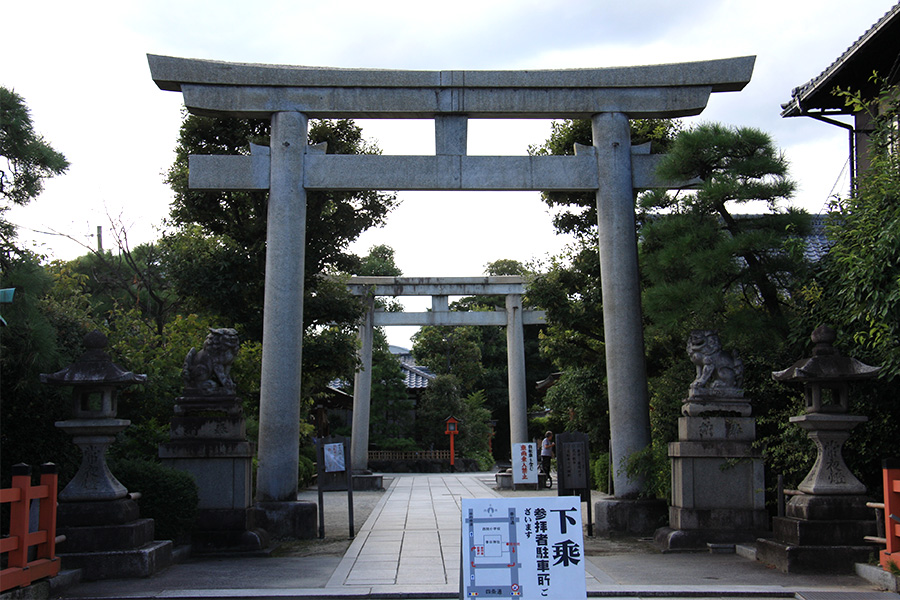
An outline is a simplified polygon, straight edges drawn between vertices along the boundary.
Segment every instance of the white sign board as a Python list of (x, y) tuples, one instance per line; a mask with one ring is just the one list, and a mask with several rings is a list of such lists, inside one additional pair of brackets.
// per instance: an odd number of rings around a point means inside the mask
[(343, 443), (332, 443), (324, 445), (325, 472), (340, 472), (345, 470), (344, 446)]
[(537, 445), (534, 443), (516, 443), (512, 445), (512, 464), (513, 484), (520, 484), (525, 483), (534, 484), (538, 484), (538, 475), (539, 457), (537, 453)]
[(462, 598), (520, 598), (529, 599), (548, 598), (564, 600), (586, 598), (581, 502), (578, 497), (555, 497), (462, 499)]

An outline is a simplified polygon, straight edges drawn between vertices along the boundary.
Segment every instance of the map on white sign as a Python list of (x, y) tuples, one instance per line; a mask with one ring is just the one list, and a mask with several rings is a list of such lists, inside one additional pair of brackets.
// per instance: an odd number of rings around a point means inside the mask
[(512, 445), (512, 464), (513, 484), (520, 484), (525, 483), (538, 484), (537, 467), (539, 461), (537, 455), (537, 445), (534, 443), (516, 443)]
[(555, 497), (462, 499), (462, 581), (461, 598), (548, 598), (564, 600), (586, 598), (581, 502), (578, 497)]

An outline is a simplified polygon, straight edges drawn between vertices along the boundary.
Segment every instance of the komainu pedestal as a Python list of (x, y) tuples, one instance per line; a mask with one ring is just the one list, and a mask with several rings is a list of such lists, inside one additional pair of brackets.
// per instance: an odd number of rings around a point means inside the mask
[(251, 464), (254, 451), (252, 444), (247, 440), (241, 400), (235, 393), (235, 387), (230, 375), (230, 366), (238, 347), (237, 334), (233, 329), (211, 329), (201, 351), (190, 350), (182, 373), (185, 385), (183, 396), (176, 399), (170, 427), (170, 441), (159, 446), (159, 455), (165, 465), (190, 473), (198, 486), (199, 498), (197, 522), (192, 534), (193, 548), (195, 553), (214, 552), (225, 550), (256, 551), (268, 545), (267, 535), (254, 527), (251, 516)]
[(688, 550), (714, 543), (732, 543), (754, 539), (767, 529), (768, 519), (765, 509), (763, 461), (751, 448), (755, 438), (755, 425), (749, 400), (745, 399), (741, 387), (743, 365), (738, 355), (723, 350), (716, 332), (708, 330), (694, 330), (688, 341), (688, 353), (696, 368), (696, 377), (682, 406), (682, 416), (679, 420), (679, 441), (670, 443), (669, 448), (672, 470), (672, 503), (669, 509), (669, 526), (656, 531), (655, 542), (665, 551)]

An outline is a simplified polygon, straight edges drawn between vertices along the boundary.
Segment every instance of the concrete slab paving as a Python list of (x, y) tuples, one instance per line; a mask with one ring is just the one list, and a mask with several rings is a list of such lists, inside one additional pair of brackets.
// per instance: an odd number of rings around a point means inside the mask
[[(123, 598), (127, 599), (202, 598), (301, 598), (380, 597), (430, 599), (458, 597), (461, 536), (460, 515), (462, 497), (556, 496), (556, 489), (519, 491), (493, 489), (493, 474), (386, 475), (387, 491), (354, 493), (354, 513), (359, 519), (354, 540), (347, 538), (346, 494), (333, 492), (326, 495), (326, 537), (348, 540), (328, 554), (315, 551), (332, 547), (312, 545), (306, 550), (315, 554), (251, 558), (243, 557), (191, 560), (146, 579), (81, 583), (63, 592), (60, 598)], [(788, 575), (734, 554), (661, 554), (645, 540), (602, 540), (585, 538), (586, 587), (590, 598), (723, 598), (746, 597), (762, 600), (804, 597), (808, 600), (860, 600), (900, 598), (897, 594), (880, 593), (867, 581), (855, 575)], [(422, 515), (427, 507), (433, 507), (431, 521)]]

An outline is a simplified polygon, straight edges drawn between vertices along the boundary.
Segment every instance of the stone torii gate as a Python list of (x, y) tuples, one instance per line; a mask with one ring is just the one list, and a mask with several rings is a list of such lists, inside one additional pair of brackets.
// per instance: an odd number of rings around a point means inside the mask
[[(365, 299), (368, 311), (360, 327), (360, 368), (355, 375), (351, 452), (353, 470), (362, 470), (367, 467), (374, 326), (505, 326), (507, 335), (508, 388), (511, 442), (527, 442), (527, 400), (523, 325), (544, 324), (545, 312), (523, 309), (522, 297), (525, 292), (524, 278), (517, 276), (493, 276), (489, 277), (449, 277), (427, 278), (403, 277), (352, 277), (347, 285), (352, 293)], [(432, 296), (432, 306), (430, 312), (388, 312), (375, 310), (376, 296)], [(505, 309), (492, 311), (449, 311), (449, 296), (505, 295)]]
[[(250, 156), (191, 156), (189, 185), (196, 189), (265, 189), (269, 190), (257, 503), (294, 502), (297, 489), (303, 279), (307, 190), (522, 190), (595, 191), (597, 200), (612, 452), (614, 464), (649, 444), (649, 415), (644, 362), (634, 217), (634, 189), (674, 186), (654, 179), (655, 157), (631, 147), (628, 118), (679, 117), (701, 114), (712, 92), (739, 91), (749, 82), (755, 57), (633, 67), (534, 71), (408, 71), (243, 64), (148, 55), (152, 78), (161, 89), (181, 92), (187, 109), (195, 114), (272, 120), (270, 148), (255, 147)], [(402, 118), (435, 119), (436, 156), (325, 155), (324, 148), (307, 145), (308, 118)], [(473, 118), (591, 119), (593, 146), (578, 146), (575, 156), (467, 156), (467, 120)], [(642, 484), (615, 469), (615, 488), (618, 497), (636, 496)]]

